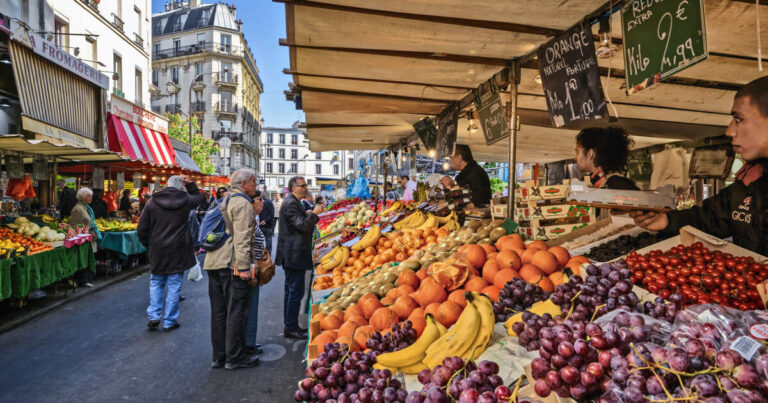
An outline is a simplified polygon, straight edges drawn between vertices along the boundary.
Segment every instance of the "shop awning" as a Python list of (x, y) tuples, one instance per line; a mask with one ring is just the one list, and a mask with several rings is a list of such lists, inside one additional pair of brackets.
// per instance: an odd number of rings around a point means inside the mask
[(194, 161), (189, 154), (183, 151), (175, 150), (176, 156), (176, 161), (179, 167), (185, 169), (196, 172), (200, 172), (200, 168)]
[(335, 178), (321, 177), (317, 177), (316, 180), (316, 184), (319, 185), (336, 185), (338, 182), (343, 180), (344, 179)]
[(122, 161), (126, 160), (118, 154), (108, 150), (59, 144), (55, 144), (44, 140), (34, 140), (26, 139), (20, 135), (15, 135), (5, 136), (0, 136), (0, 150), (16, 152), (20, 152), (32, 155), (37, 155), (53, 157), (60, 161), (87, 162), (101, 162)]
[(132, 159), (143, 160), (157, 165), (166, 166), (171, 166), (176, 165), (176, 154), (167, 135), (119, 118), (110, 114), (108, 120), (108, 131), (110, 150), (122, 153)]

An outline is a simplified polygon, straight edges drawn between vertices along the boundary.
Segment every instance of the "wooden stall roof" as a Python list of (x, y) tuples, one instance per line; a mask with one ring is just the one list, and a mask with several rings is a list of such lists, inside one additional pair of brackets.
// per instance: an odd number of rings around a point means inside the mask
[[(611, 3), (604, 0), (402, 0), (274, 0), (285, 3), (287, 35), (281, 44), (290, 48), (290, 68), (284, 71), (294, 78), (286, 97), (299, 100), (306, 115), (307, 132), (312, 151), (343, 149), (380, 149), (413, 134), (412, 124), (426, 116), (434, 116), (452, 102), (460, 101), (476, 87), (507, 67), (510, 60), (526, 57), (555, 35), (576, 24), (608, 12)], [(729, 0), (704, 0), (710, 59), (673, 76), (666, 81), (627, 97), (625, 90), (620, 18), (617, 12), (611, 18), (614, 43), (620, 51), (611, 59), (598, 59), (604, 88), (619, 115), (616, 124), (625, 127), (635, 139), (635, 147), (721, 135), (730, 121), (729, 111), (736, 88), (764, 74), (757, 67), (756, 5), (752, 2)], [(518, 162), (544, 162), (573, 158), (577, 126), (562, 129), (552, 128), (541, 85), (533, 81), (539, 72), (536, 59), (527, 58), (522, 65), (518, 102), (521, 125), (518, 135)], [(482, 132), (468, 133), (466, 118), (459, 122), (458, 143), (470, 144), (477, 159), (489, 161), (507, 161), (508, 141), (485, 147)], [(768, 43), (768, 31), (760, 32), (762, 43)], [(768, 6), (760, 5), (760, 12), (767, 16)], [(597, 38), (598, 24), (591, 26)], [(587, 124), (609, 124), (607, 120)]]

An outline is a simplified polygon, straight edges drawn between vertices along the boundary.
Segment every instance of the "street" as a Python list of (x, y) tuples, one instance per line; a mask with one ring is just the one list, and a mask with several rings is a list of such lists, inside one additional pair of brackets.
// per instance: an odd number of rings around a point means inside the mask
[[(255, 368), (232, 371), (210, 368), (211, 354), (207, 278), (195, 283), (185, 280), (182, 290), (187, 299), (180, 303), (179, 329), (169, 332), (147, 330), (148, 276), (147, 272), (80, 299), (0, 335), (0, 402), (105, 402), (118, 401), (208, 402), (269, 401), (282, 402), (291, 401), (297, 380), (303, 376), (305, 342), (282, 338), (282, 301), (284, 278), (282, 269), (278, 267), (274, 279), (261, 290), (258, 340), (264, 347), (260, 365)], [(299, 319), (306, 322), (306, 315)]]

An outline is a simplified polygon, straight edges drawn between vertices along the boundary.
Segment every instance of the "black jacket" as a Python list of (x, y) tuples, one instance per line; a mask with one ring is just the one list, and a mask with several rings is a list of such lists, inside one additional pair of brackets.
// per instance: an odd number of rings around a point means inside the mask
[(491, 187), (489, 178), (487, 173), (476, 161), (472, 161), (465, 166), (460, 173), (456, 176), (455, 180), (458, 185), (462, 187), (470, 187), (472, 203), (477, 207), (481, 207), (490, 203), (491, 197)]
[(148, 248), (148, 257), (150, 268), (152, 274), (169, 274), (180, 273), (194, 266), (195, 262), (194, 250), (188, 224), (190, 211), (196, 209), (204, 199), (195, 183), (186, 184), (187, 192), (173, 188), (167, 188), (155, 193), (146, 205), (140, 217), (137, 228), (139, 241)]
[(685, 225), (690, 225), (715, 236), (722, 238), (733, 237), (733, 243), (762, 255), (768, 255), (768, 176), (764, 175), (747, 186), (740, 180), (722, 190), (716, 195), (703, 201), (702, 207), (695, 207), (688, 210), (668, 212), (669, 223), (665, 231), (675, 234)]
[(313, 235), (316, 224), (320, 221), (316, 214), (308, 214), (301, 202), (294, 195), (290, 194), (283, 201), (279, 214), (280, 230), (278, 236), (275, 265), (281, 265), (286, 270), (309, 270), (313, 269), (312, 262)]
[(93, 209), (95, 218), (108, 218), (108, 207), (106, 202), (102, 199), (98, 199), (94, 197), (91, 202), (90, 207)]
[(264, 199), (264, 206), (259, 216), (260, 222), (266, 223), (260, 227), (262, 231), (265, 236), (269, 236), (274, 233), (274, 229), (276, 223), (274, 211), (275, 210), (274, 205), (270, 199)]
[(61, 217), (65, 217), (70, 216), (72, 209), (77, 203), (76, 194), (75, 190), (67, 186), (65, 186), (59, 193), (59, 199), (58, 208), (60, 212)]
[(128, 214), (130, 214), (132, 210), (132, 207), (130, 197), (125, 197), (125, 196), (120, 199), (120, 202), (119, 211), (122, 211)]

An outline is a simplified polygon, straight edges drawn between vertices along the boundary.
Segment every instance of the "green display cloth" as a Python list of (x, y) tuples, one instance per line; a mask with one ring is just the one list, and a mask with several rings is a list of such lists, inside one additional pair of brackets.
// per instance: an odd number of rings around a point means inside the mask
[(0, 262), (0, 300), (3, 300), (11, 296), (12, 291), (11, 282), (11, 271), (13, 260), (11, 259), (2, 259)]
[(58, 248), (28, 256), (16, 257), (16, 264), (11, 270), (11, 294), (17, 298), (23, 298), (32, 290), (38, 289), (70, 276), (82, 269), (87, 269), (95, 272), (95, 257), (90, 243), (86, 243), (72, 248)]
[(146, 251), (146, 249), (139, 241), (137, 233), (134, 229), (134, 231), (118, 232), (102, 232), (102, 239), (98, 246), (101, 248), (111, 250), (127, 256), (140, 254)]

